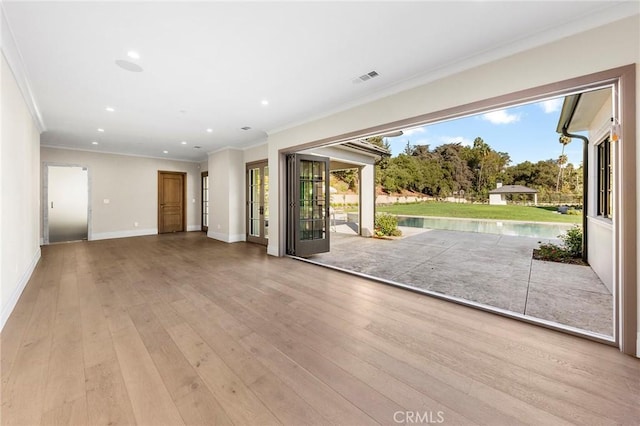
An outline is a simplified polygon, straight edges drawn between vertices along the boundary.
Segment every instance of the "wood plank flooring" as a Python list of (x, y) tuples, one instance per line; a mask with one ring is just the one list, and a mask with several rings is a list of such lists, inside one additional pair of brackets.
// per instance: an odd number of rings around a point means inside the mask
[(69, 425), (277, 425), (373, 425), (418, 424), (422, 423), (511, 425), (524, 424), (636, 425), (640, 423), (640, 361), (603, 345), (286, 258), (269, 257), (262, 246), (243, 243), (225, 244), (207, 238), (200, 232), (44, 246), (41, 260), (1, 335), (1, 424), (6, 425), (64, 424)]

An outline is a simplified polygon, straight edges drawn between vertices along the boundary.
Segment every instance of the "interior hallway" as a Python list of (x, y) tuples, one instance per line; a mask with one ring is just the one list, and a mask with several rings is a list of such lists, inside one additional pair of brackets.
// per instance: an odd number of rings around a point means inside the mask
[(615, 348), (417, 294), (287, 258), (267, 257), (262, 246), (245, 243), (225, 244), (195, 232), (44, 246), (40, 263), (2, 333), (2, 424), (140, 424), (147, 425), (174, 424), (394, 424), (398, 412), (440, 413), (447, 424), (633, 424), (640, 418), (640, 360), (622, 354)]

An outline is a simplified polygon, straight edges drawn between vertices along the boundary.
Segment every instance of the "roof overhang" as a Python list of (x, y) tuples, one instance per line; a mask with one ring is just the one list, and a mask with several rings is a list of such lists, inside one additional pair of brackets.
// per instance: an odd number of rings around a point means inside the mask
[(566, 96), (564, 100), (557, 127), (557, 133), (563, 134), (563, 129), (569, 132), (576, 132), (588, 130), (596, 115), (601, 110), (602, 106), (611, 96), (611, 87), (600, 89), (582, 93)]
[(378, 157), (386, 157), (391, 155), (390, 151), (387, 149), (366, 141), (359, 139), (357, 140), (349, 141), (340, 145), (347, 148), (348, 148), (371, 155)]
[(499, 188), (494, 189), (488, 192), (491, 194), (533, 194), (539, 192), (535, 189), (529, 188), (525, 186), (519, 185), (506, 185)]

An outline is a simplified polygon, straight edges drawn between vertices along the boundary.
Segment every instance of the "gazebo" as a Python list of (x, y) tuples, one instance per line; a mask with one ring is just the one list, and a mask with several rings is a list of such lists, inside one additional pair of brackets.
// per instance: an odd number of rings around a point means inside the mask
[(506, 205), (507, 202), (504, 195), (511, 194), (533, 194), (534, 205), (537, 205), (537, 190), (521, 185), (502, 185), (502, 183), (497, 183), (496, 189), (489, 191), (489, 205)]

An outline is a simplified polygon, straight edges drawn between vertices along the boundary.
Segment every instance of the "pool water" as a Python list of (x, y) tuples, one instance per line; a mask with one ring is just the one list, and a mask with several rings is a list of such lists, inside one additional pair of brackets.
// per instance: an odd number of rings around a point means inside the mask
[(398, 225), (408, 227), (473, 232), (537, 238), (553, 239), (557, 239), (559, 235), (564, 233), (569, 229), (575, 225), (571, 224), (551, 223), (536, 223), (509, 221), (464, 219), (398, 216)]

